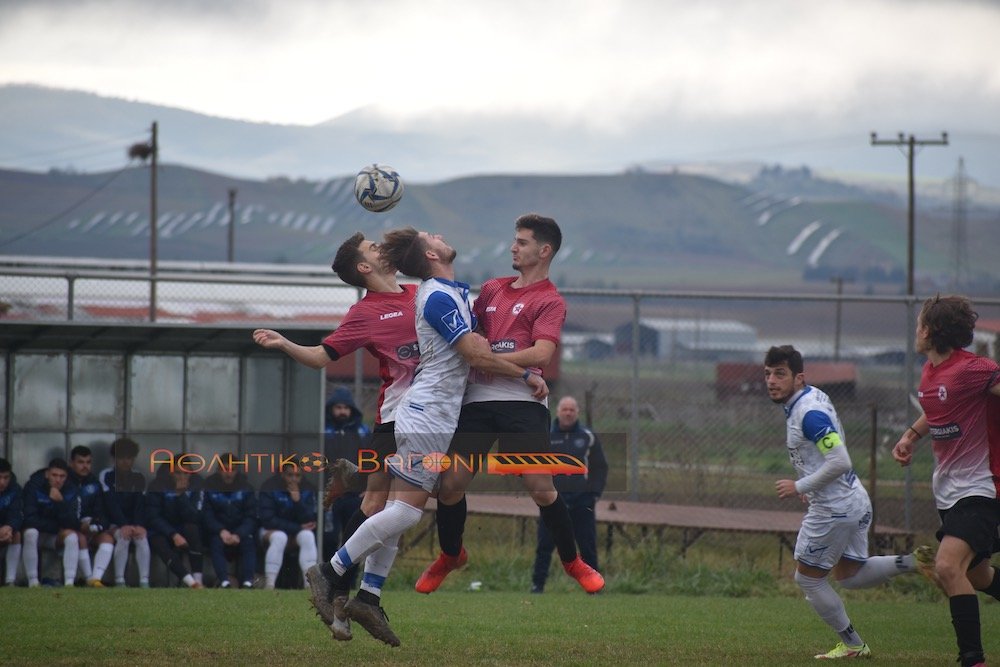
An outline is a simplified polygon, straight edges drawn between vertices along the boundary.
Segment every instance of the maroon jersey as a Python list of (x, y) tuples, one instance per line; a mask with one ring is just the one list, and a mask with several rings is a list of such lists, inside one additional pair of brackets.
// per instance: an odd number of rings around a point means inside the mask
[[(517, 276), (491, 279), (484, 284), (473, 306), (473, 312), (479, 323), (481, 333), (486, 337), (495, 353), (513, 352), (529, 348), (538, 340), (550, 340), (558, 346), (566, 316), (565, 302), (551, 281), (546, 279), (523, 288), (511, 287)], [(535, 401), (530, 387), (520, 378), (499, 377), (472, 370), (463, 403), (491, 401)], [(542, 369), (532, 369), (540, 373)]]
[(394, 421), (396, 408), (403, 394), (412, 381), (420, 357), (415, 329), (415, 304), (416, 285), (404, 284), (402, 293), (389, 293), (368, 291), (365, 296), (351, 307), (337, 329), (323, 340), (323, 345), (333, 360), (351, 353), (363, 347), (379, 361), (379, 374), (382, 381), (378, 401), (376, 424)]
[(973, 496), (996, 498), (1000, 496), (1000, 442), (990, 440), (988, 430), (988, 407), (993, 403), (990, 389), (1000, 381), (1000, 368), (995, 361), (962, 350), (954, 350), (946, 360), (935, 367), (929, 361), (925, 364), (919, 386), (918, 397), (930, 427), (936, 464), (933, 476), (933, 486), (937, 508), (947, 510), (962, 498)]

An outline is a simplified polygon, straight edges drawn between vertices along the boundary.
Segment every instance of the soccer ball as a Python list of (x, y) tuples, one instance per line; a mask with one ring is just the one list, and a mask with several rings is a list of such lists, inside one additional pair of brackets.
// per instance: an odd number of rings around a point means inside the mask
[(355, 183), (355, 195), (358, 202), (366, 209), (373, 212), (382, 212), (390, 210), (400, 201), (404, 188), (403, 183), (398, 173), (389, 165), (372, 164), (358, 172)]
[(318, 472), (323, 471), (327, 466), (327, 459), (321, 452), (313, 452), (312, 453), (300, 456), (300, 468), (304, 473)]

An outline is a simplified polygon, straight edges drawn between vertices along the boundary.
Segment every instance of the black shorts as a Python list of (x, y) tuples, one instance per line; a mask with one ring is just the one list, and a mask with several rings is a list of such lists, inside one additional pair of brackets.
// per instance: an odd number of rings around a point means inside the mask
[(498, 453), (521, 453), (548, 452), (550, 448), (549, 432), (550, 426), (550, 414), (547, 406), (531, 401), (489, 401), (465, 404), (462, 408), (457, 427), (449, 448), (449, 453), (464, 456), (487, 454), (499, 439)]
[(372, 437), (368, 448), (376, 451), (378, 456), (379, 461), (384, 461), (386, 457), (396, 452), (396, 444), (394, 434), (394, 421), (382, 423), (375, 425), (372, 433)]
[(984, 560), (988, 560), (993, 553), (1000, 553), (1000, 500), (974, 496), (961, 499), (949, 509), (939, 511), (942, 524), (936, 535), (939, 541), (946, 535), (960, 539), (968, 543), (976, 556), (969, 567), (974, 567)]

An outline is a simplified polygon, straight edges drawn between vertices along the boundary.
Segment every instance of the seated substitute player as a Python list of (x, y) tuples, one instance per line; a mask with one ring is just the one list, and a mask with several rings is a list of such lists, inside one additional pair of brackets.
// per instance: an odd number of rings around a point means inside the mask
[(345, 613), (378, 639), (395, 647), (400, 643), (379, 604), (382, 586), (393, 564), (400, 535), (421, 520), (423, 508), (438, 479), (439, 467), (432, 462), (446, 451), (457, 421), (470, 366), (496, 375), (518, 378), (529, 384), (535, 397), (542, 400), (549, 391), (542, 377), (506, 361), (491, 352), (487, 340), (472, 332), (476, 325), (468, 303), (469, 285), (455, 281), (454, 264), (456, 253), (441, 236), (408, 228), (389, 232), (380, 248), (389, 263), (405, 274), (423, 279), (417, 293), (415, 323), (421, 358), (414, 380), (400, 402), (396, 415), (397, 456), (387, 463), (393, 477), (390, 498), (383, 511), (367, 519), (331, 560), (318, 568), (324, 577), (333, 578), (365, 558), (361, 591), (344, 606)]
[(33, 473), (24, 487), (23, 556), (25, 569), (29, 587), (39, 587), (39, 546), (54, 550), (63, 549), (63, 563), (64, 583), (67, 587), (73, 585), (78, 565), (81, 535), (78, 531), (79, 523), (79, 501), (77, 488), (69, 479), (69, 466), (63, 458), (53, 458), (48, 466)]
[(243, 472), (236, 470), (241, 461), (233, 454), (221, 457), (224, 465), (206, 480), (203, 505), (203, 524), (208, 537), (209, 550), (219, 587), (230, 588), (226, 550), (237, 550), (239, 555), (238, 574), (241, 588), (252, 589), (256, 562), (257, 500), (253, 489)]
[(116, 586), (126, 586), (125, 574), (130, 545), (134, 545), (140, 587), (148, 589), (151, 554), (144, 523), (144, 494), (146, 483), (144, 476), (133, 468), (140, 446), (132, 439), (124, 437), (111, 442), (110, 454), (115, 465), (102, 471), (98, 476), (105, 496), (107, 516), (111, 523), (115, 541), (113, 563)]
[(868, 557), (868, 534), (872, 513), (869, 496), (853, 470), (842, 427), (831, 400), (824, 392), (806, 383), (802, 356), (793, 346), (770, 347), (764, 362), (764, 375), (767, 392), (772, 401), (783, 406), (786, 419), (786, 444), (790, 460), (799, 478), (778, 480), (775, 484), (778, 497), (784, 499), (806, 497), (808, 508), (797, 537), (794, 555), (797, 565), (794, 577), (809, 603), (824, 622), (836, 632), (840, 640), (831, 651), (814, 656), (819, 659), (862, 658), (872, 655), (870, 649), (851, 623), (842, 600), (826, 578), (831, 571), (840, 585), (849, 589), (867, 588), (882, 584), (897, 575), (916, 571), (916, 559), (913, 554)]
[(0, 550), (5, 550), (5, 570), (4, 585), (9, 586), (14, 584), (21, 559), (21, 528), (23, 521), (23, 501), (22, 490), (16, 479), (9, 461), (0, 457)]
[(316, 520), (317, 494), (315, 487), (307, 480), (303, 479), (302, 473), (295, 464), (287, 463), (282, 466), (282, 470), (264, 482), (259, 493), (258, 512), (260, 527), (258, 536), (261, 544), (267, 546), (264, 571), (267, 589), (274, 589), (284, 558), (285, 551), (289, 546), (289, 538), (293, 537), (298, 548), (298, 561), (304, 582), (307, 570), (317, 564)]
[[(316, 369), (322, 369), (330, 362), (364, 348), (379, 361), (379, 374), (382, 379), (372, 440), (369, 445), (381, 460), (396, 451), (394, 434), (395, 411), (403, 394), (413, 378), (420, 354), (414, 324), (415, 285), (400, 285), (396, 278), (396, 268), (387, 264), (378, 251), (378, 244), (368, 240), (360, 232), (351, 236), (339, 247), (331, 268), (344, 283), (366, 289), (364, 297), (350, 308), (336, 330), (327, 336), (319, 346), (307, 347), (295, 344), (273, 330), (259, 329), (253, 332), (253, 340), (264, 348), (281, 350), (300, 363)], [(355, 566), (342, 576), (331, 579), (321, 576), (317, 568), (306, 572), (314, 607), (337, 641), (352, 639), (349, 620), (343, 611), (358, 570)], [(383, 509), (389, 492), (390, 476), (381, 466), (367, 475), (365, 491), (359, 511), (355, 511), (342, 530), (341, 540), (346, 541), (363, 521)], [(340, 475), (333, 470), (327, 486), (327, 497), (331, 499), (339, 493)], [(331, 468), (337, 469), (344, 462), (336, 461)]]
[[(163, 464), (157, 470), (156, 476), (145, 495), (145, 524), (148, 528), (148, 538), (151, 549), (166, 565), (169, 570), (186, 586), (193, 589), (203, 589), (203, 551), (201, 529), (202, 484), (199, 476), (186, 472), (181, 466), (172, 470), (170, 465)], [(188, 556), (190, 570), (184, 565), (184, 552)]]
[[(70, 479), (79, 488), (80, 502), (80, 525), (79, 530), (84, 539), (80, 544), (79, 567), (89, 587), (103, 588), (102, 580), (111, 561), (114, 548), (114, 538), (109, 529), (109, 524), (106, 514), (106, 504), (103, 491), (99, 480), (92, 472), (92, 452), (89, 447), (79, 445), (72, 449), (70, 455)], [(97, 546), (92, 568), (89, 550), (93, 546)]]
[[(562, 232), (554, 219), (529, 212), (514, 221), (515, 233), (511, 247), (512, 265), (519, 275), (495, 279), (485, 282), (472, 312), (492, 350), (510, 362), (541, 373), (557, 351), (566, 314), (565, 302), (548, 277), (550, 264), (561, 246)], [(536, 398), (523, 383), (477, 370), (469, 378), (455, 435), (448, 454), (477, 462), (497, 441), (499, 453), (528, 453), (549, 451), (550, 415), (546, 400)], [(442, 472), (436, 516), (441, 554), (420, 576), (414, 586), (419, 593), (432, 593), (451, 571), (465, 565), (468, 556), (462, 543), (467, 511), (465, 493), (475, 474), (475, 466), (455, 465)], [(541, 518), (552, 537), (564, 569), (589, 594), (604, 588), (604, 577), (579, 557), (567, 504), (554, 487), (551, 474), (523, 474), (520, 479), (538, 507)]]
[(972, 344), (978, 315), (967, 298), (959, 296), (937, 297), (926, 300), (919, 314), (915, 340), (916, 351), (927, 355), (917, 395), (924, 414), (902, 436), (893, 449), (893, 457), (903, 466), (909, 465), (916, 442), (930, 432), (935, 462), (932, 486), (942, 525), (936, 534), (940, 544), (932, 567), (929, 559), (921, 571), (931, 576), (947, 595), (962, 666), (985, 664), (977, 590), (1000, 600), (1000, 571), (989, 564), (992, 553), (1000, 552), (1000, 417), (1000, 366), (993, 360), (977, 356), (963, 349)]

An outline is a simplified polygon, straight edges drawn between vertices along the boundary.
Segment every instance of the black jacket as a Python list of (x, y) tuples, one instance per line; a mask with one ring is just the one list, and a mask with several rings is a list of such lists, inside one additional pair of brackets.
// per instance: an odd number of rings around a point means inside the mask
[(181, 493), (176, 491), (175, 483), (166, 466), (161, 466), (145, 495), (145, 525), (152, 534), (160, 534), (170, 538), (181, 531), (184, 524), (189, 523), (199, 524), (203, 499), (202, 479), (195, 475), (191, 475), (188, 489)]
[(224, 484), (220, 473), (213, 474), (206, 480), (204, 494), (202, 520), (204, 526), (210, 535), (215, 535), (224, 529), (242, 535), (254, 536), (257, 523), (257, 504), (254, 491), (244, 474), (239, 472), (232, 484)]
[(23, 491), (21, 487), (17, 482), (16, 477), (12, 471), (10, 482), (4, 492), (0, 493), (0, 526), (9, 525), (13, 531), (20, 531), (23, 523)]
[(290, 494), (285, 488), (280, 472), (266, 480), (260, 490), (258, 515), (261, 523), (261, 527), (267, 530), (281, 530), (292, 536), (301, 530), (301, 524), (316, 521), (317, 496), (315, 487), (303, 478), (300, 488), (300, 498), (298, 502), (293, 501)]
[(80, 521), (80, 506), (78, 488), (68, 477), (61, 490), (63, 501), (55, 502), (49, 497), (50, 485), (45, 476), (46, 469), (44, 468), (33, 473), (24, 487), (23, 528), (36, 528), (40, 533), (58, 534), (60, 530), (67, 529), (78, 530)]
[(572, 494), (593, 494), (595, 501), (603, 492), (608, 478), (608, 464), (600, 441), (594, 432), (581, 425), (578, 420), (568, 432), (560, 429), (558, 420), (554, 420), (550, 434), (551, 452), (570, 454), (581, 460), (588, 468), (587, 475), (555, 475), (553, 481), (556, 489), (570, 501)]
[(116, 468), (112, 467), (100, 472), (98, 476), (104, 493), (107, 516), (110, 523), (115, 526), (134, 525), (143, 525), (144, 518), (143, 501), (143, 494), (146, 484), (145, 479), (141, 473), (131, 470), (122, 475), (117, 474)]
[(78, 477), (71, 469), (69, 479), (78, 486), (80, 497), (80, 510), (81, 522), (88, 519), (92, 532), (99, 532), (109, 527), (109, 523), (106, 513), (106, 504), (102, 487), (97, 477), (91, 474), (83, 478)]

